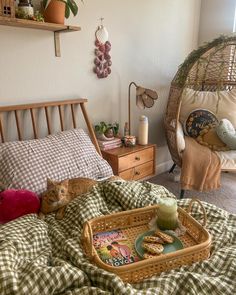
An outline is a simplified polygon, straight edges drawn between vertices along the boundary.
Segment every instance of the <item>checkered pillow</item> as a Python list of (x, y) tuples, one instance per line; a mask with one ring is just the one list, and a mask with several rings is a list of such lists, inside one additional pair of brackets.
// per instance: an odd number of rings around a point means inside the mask
[(111, 168), (108, 164), (96, 151), (87, 134), (81, 129), (75, 129), (58, 133), (54, 135), (50, 135), (42, 139), (23, 141), (8, 142), (0, 145), (0, 181), (17, 189), (22, 188), (31, 190), (40, 193), (46, 189), (46, 179), (50, 178), (54, 180), (61, 180), (69, 178), (82, 177), (97, 179), (111, 176), (113, 174)]

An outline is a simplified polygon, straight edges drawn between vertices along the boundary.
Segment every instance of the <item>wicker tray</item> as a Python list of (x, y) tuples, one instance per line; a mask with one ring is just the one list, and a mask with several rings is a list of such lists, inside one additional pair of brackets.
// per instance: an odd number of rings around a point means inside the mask
[[(85, 223), (83, 230), (83, 244), (86, 255), (90, 258), (90, 260), (98, 266), (106, 270), (117, 274), (124, 282), (135, 283), (162, 272), (177, 268), (183, 265), (190, 265), (196, 262), (207, 259), (210, 255), (211, 237), (205, 228), (206, 222), (206, 212), (201, 202), (196, 199), (192, 199), (187, 210), (188, 211), (178, 208), (179, 219), (186, 228), (186, 232), (183, 236), (179, 237), (184, 246), (184, 248), (175, 252), (166, 254), (149, 259), (143, 260), (130, 264), (117, 267), (111, 266), (103, 262), (98, 255), (93, 245), (93, 235), (100, 232), (104, 232), (117, 229), (122, 229), (126, 234), (131, 243), (134, 243), (137, 236), (144, 232), (149, 230), (148, 224), (153, 217), (155, 216), (158, 205), (145, 207), (139, 209), (131, 210), (103, 216), (93, 219)], [(202, 207), (204, 220), (202, 225), (190, 215), (190, 213), (194, 202), (196, 202)]]

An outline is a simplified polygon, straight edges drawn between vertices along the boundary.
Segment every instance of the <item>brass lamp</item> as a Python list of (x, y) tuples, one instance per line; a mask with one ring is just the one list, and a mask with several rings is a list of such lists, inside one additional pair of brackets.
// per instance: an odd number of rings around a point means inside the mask
[(128, 119), (129, 133), (130, 136), (131, 132), (131, 90), (131, 86), (134, 85), (136, 89), (136, 103), (137, 107), (141, 109), (150, 108), (154, 105), (154, 101), (157, 100), (158, 96), (157, 92), (153, 90), (149, 89), (139, 86), (134, 82), (132, 82), (129, 84), (128, 95)]

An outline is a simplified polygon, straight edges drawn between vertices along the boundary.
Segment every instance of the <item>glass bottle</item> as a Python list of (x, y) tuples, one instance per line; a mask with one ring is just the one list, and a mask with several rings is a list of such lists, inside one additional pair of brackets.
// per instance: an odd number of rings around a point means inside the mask
[(124, 137), (129, 135), (129, 127), (128, 122), (125, 122), (124, 131)]
[(139, 124), (138, 141), (139, 144), (142, 145), (147, 145), (148, 143), (148, 119), (147, 117), (142, 115), (141, 117), (140, 115)]

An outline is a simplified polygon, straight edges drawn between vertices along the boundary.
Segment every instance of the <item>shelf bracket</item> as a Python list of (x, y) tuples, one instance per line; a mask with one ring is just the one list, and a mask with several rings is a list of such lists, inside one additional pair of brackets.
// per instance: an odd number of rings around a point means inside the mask
[(68, 27), (66, 29), (62, 29), (60, 30), (54, 31), (54, 40), (55, 52), (55, 56), (57, 57), (61, 57), (60, 42), (60, 33), (64, 33), (73, 31), (70, 26), (66, 26)]
[(55, 52), (55, 56), (57, 57), (61, 57), (60, 42), (60, 31), (55, 31), (54, 34), (54, 40)]
[(54, 34), (55, 56), (59, 57), (61, 56), (60, 47), (60, 33), (80, 31), (81, 29), (80, 27), (76, 26), (66, 25), (62, 24), (58, 24), (43, 22), (39, 22), (31, 20), (21, 19), (16, 18), (4, 17), (0, 15), (0, 25), (6, 26), (10, 26), (20, 28), (38, 29), (43, 30), (55, 32), (54, 33)]

